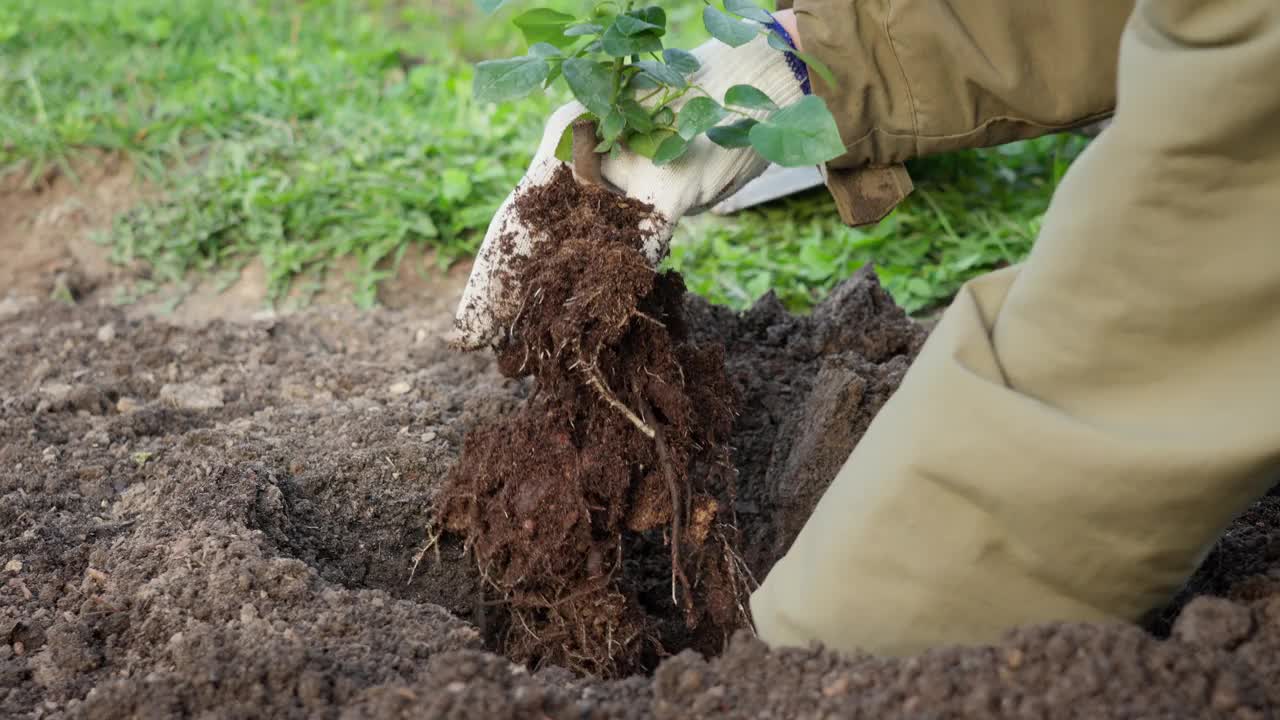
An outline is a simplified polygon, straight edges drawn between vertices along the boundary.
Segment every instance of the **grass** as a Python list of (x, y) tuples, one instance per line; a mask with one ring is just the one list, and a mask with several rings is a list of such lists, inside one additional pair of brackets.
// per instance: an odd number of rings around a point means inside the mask
[[(521, 3), (500, 12), (495, 22), (478, 22), (468, 0), (409, 2), (405, 0), (116, 0), (8, 0), (0, 5), (0, 174), (21, 172), (34, 181), (55, 166), (71, 174), (76, 156), (87, 148), (127, 154), (160, 195), (117, 220), (107, 238), (116, 260), (147, 262), (157, 282), (183, 282), (193, 274), (222, 273), (256, 257), (264, 263), (273, 296), (319, 279), (344, 258), (356, 260), (350, 280), (357, 302), (373, 305), (378, 284), (411, 245), (429, 247), (443, 266), (474, 252), (493, 210), (519, 177), (555, 97), (491, 108), (470, 101), (471, 61), (524, 51), (508, 20)], [(975, 273), (1021, 258), (1031, 244), (1053, 185), (1084, 141), (1056, 138), (919, 162), (912, 169), (919, 190), (883, 224), (860, 231), (842, 227), (822, 191), (726, 219), (696, 218), (684, 222), (670, 263), (685, 272), (692, 288), (721, 302), (743, 307), (771, 287), (794, 309), (803, 309), (864, 262), (873, 262), (898, 300), (912, 310), (929, 309)], [(701, 4), (666, 2), (679, 44), (689, 47), (704, 39), (696, 20)], [(585, 0), (552, 0), (546, 5), (578, 9)]]
[(822, 298), (830, 288), (870, 262), (895, 300), (911, 313), (931, 310), (949, 299), (965, 281), (992, 269), (1018, 262), (1030, 250), (1056, 183), (1087, 142), (1082, 137), (1063, 135), (918, 161), (909, 165), (917, 190), (878, 225), (854, 229), (841, 224), (830, 196), (822, 188), (726, 218), (692, 219), (681, 226), (668, 263), (682, 272), (690, 289), (717, 302), (743, 308), (772, 288), (791, 310), (803, 311)]
[[(349, 1), (290, 3), (261, 0), (120, 0), (106, 4), (75, 0), (10, 0), (0, 12), (5, 37), (0, 53), (0, 169), (41, 177), (50, 164), (71, 171), (70, 159), (82, 148), (95, 148), (128, 154), (165, 195), (117, 221), (110, 238), (117, 259), (149, 261), (158, 280), (180, 280), (192, 271), (211, 271), (258, 257), (265, 262), (272, 290), (278, 295), (294, 280), (322, 274), (340, 257), (355, 257), (359, 269), (353, 279), (357, 299), (368, 305), (389, 261), (417, 242), (431, 246), (446, 263), (472, 252), (494, 209), (527, 164), (529, 139), (550, 103), (484, 109), (470, 102), (470, 67), (440, 44), (439, 19), (408, 7)], [(414, 54), (425, 62), (409, 69), (402, 60)]]

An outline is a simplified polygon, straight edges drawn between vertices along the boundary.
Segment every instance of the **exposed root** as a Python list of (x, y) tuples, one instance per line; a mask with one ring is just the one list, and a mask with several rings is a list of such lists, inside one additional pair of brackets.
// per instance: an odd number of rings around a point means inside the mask
[(655, 429), (653, 437), (660, 467), (667, 482), (672, 507), (671, 526), (672, 600), (677, 607), (681, 604), (677, 596), (677, 587), (681, 588), (686, 609), (690, 608), (693, 603), (691, 588), (681, 562), (682, 522), (685, 509), (675, 471), (671, 461), (664, 434), (657, 423), (652, 410), (647, 401), (641, 395), (639, 399), (642, 412), (646, 421), (652, 424)]
[(407, 585), (411, 584), (415, 576), (420, 563), (428, 551), (434, 551), (435, 558), (437, 563), (441, 562), (439, 546), (439, 541), (444, 531), (439, 524), (432, 522), (429, 526), (427, 532), (427, 542), (419, 551), (415, 556), (409, 577), (406, 582)]
[(648, 438), (653, 439), (657, 436), (654, 428), (639, 417), (610, 391), (594, 366), (585, 371), (589, 383), (595, 388), (602, 398), (617, 410), (630, 422)]
[(666, 328), (665, 324), (645, 312), (644, 312), (637, 309), (632, 311), (631, 315), (651, 323), (660, 328)]
[(716, 541), (723, 550), (725, 566), (730, 576), (730, 581), (739, 592), (734, 592), (734, 600), (742, 622), (742, 627), (748, 629), (754, 633), (754, 625), (749, 611), (741, 599), (759, 586), (746, 561), (722, 532), (717, 531), (715, 535)]

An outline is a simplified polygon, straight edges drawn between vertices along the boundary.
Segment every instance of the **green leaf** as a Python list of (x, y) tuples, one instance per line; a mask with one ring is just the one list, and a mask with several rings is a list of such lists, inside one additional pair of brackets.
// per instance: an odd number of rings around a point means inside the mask
[(476, 5), (485, 13), (492, 13), (504, 4), (507, 0), (476, 0)]
[(563, 130), (554, 152), (555, 157), (562, 162), (570, 162), (572, 158), (573, 134), (573, 123), (569, 123)]
[(614, 57), (622, 57), (645, 54), (652, 52), (660, 52), (662, 48), (661, 40), (654, 31), (648, 31), (629, 36), (621, 32), (615, 22), (606, 30), (602, 38), (602, 48), (605, 53)]
[(666, 65), (652, 60), (642, 60), (633, 64), (660, 83), (677, 88), (684, 88), (687, 84), (683, 75)]
[(618, 103), (618, 108), (629, 126), (639, 133), (651, 132), (654, 126), (648, 111), (633, 98), (624, 98)]
[(792, 53), (795, 49), (782, 35), (775, 31), (770, 31), (767, 38), (768, 44), (775, 49), (779, 50), (786, 53)]
[(703, 12), (703, 19), (705, 27), (712, 36), (731, 47), (739, 47), (753, 40), (759, 31), (758, 27), (730, 16), (715, 7), (707, 6)]
[(544, 58), (550, 62), (550, 69), (542, 84), (544, 88), (549, 88), (554, 81), (561, 76), (563, 56), (560, 50), (553, 45), (546, 43), (536, 43), (530, 47), (530, 55)]
[(605, 117), (601, 125), (601, 135), (603, 140), (611, 144), (621, 133), (626, 123), (624, 115), (615, 107)]
[(712, 99), (704, 96), (699, 96), (688, 101), (681, 110), (678, 117), (678, 127), (679, 135), (688, 142), (699, 134), (708, 130), (716, 125), (727, 116), (727, 111)]
[(662, 86), (660, 83), (650, 75), (643, 73), (635, 73), (628, 82), (627, 88), (636, 91), (652, 90)]
[(663, 106), (652, 115), (654, 124), (660, 126), (671, 126), (675, 121), (675, 113), (669, 106)]
[(547, 77), (544, 81), (543, 84), (544, 89), (549, 87), (561, 76), (562, 72), (563, 62), (553, 61)]
[(924, 299), (930, 299), (934, 294), (933, 289), (927, 281), (919, 277), (910, 278), (906, 283), (906, 290), (910, 293)]
[(660, 7), (655, 5), (651, 5), (625, 13), (625, 15), (635, 18), (655, 26), (659, 29), (657, 35), (665, 35), (667, 19), (665, 11)]
[(693, 73), (700, 69), (700, 63), (696, 57), (691, 53), (681, 49), (675, 48), (668, 48), (663, 51), (663, 56), (666, 64), (676, 71), (686, 75)]
[(615, 20), (614, 25), (623, 35), (632, 36), (649, 31), (660, 31), (665, 32), (665, 28), (637, 17), (633, 14), (626, 14), (618, 16)]
[(573, 136), (573, 126), (584, 119), (591, 119), (593, 116), (589, 113), (582, 113), (567, 124), (561, 134), (554, 152), (556, 158), (564, 162), (570, 162), (572, 158)]
[(835, 121), (822, 99), (810, 94), (794, 104), (780, 110), (750, 129), (749, 136), (752, 147), (767, 160), (784, 167), (816, 165), (838, 157), (845, 152)]
[(486, 61), (476, 64), (473, 91), (474, 98), (480, 102), (499, 102), (524, 96), (540, 85), (550, 72), (550, 65), (544, 58), (533, 56)]
[(777, 106), (766, 93), (750, 85), (740, 84), (731, 87), (725, 92), (724, 105), (749, 109), (778, 110)]
[(667, 137), (660, 143), (652, 158), (654, 164), (659, 166), (664, 165), (680, 157), (688, 148), (688, 141), (677, 135)]
[(441, 178), (441, 194), (446, 200), (455, 201), (466, 198), (472, 192), (472, 184), (467, 173), (455, 168), (448, 168), (443, 171)]
[(724, 5), (726, 11), (744, 18), (766, 24), (772, 23), (773, 19), (771, 15), (750, 0), (725, 0)]
[(721, 147), (732, 149), (744, 148), (750, 146), (749, 132), (759, 121), (748, 118), (739, 120), (730, 124), (713, 127), (707, 131), (708, 138)]
[(578, 36), (597, 34), (603, 32), (604, 27), (598, 24), (590, 23), (582, 23), (568, 26), (563, 33), (567, 37), (580, 37)]
[(611, 69), (601, 63), (583, 58), (570, 58), (563, 62), (563, 73), (566, 81), (574, 95), (587, 109), (601, 117), (608, 115), (612, 107), (613, 93), (613, 82)]
[(811, 70), (817, 72), (822, 79), (829, 85), (833, 87), (838, 85), (836, 78), (828, 66), (815, 56), (811, 54), (797, 50), (792, 52)]
[(834, 86), (838, 84), (831, 70), (815, 56), (800, 51), (790, 46), (784, 38), (775, 32), (770, 32), (768, 36), (768, 42), (770, 46), (783, 52), (792, 54), (804, 62), (808, 69), (818, 74), (829, 85)]
[(562, 47), (572, 43), (572, 39), (565, 37), (564, 32), (565, 28), (576, 20), (574, 16), (545, 8), (535, 8), (515, 17), (512, 21), (520, 30), (529, 44), (546, 43)]
[(671, 130), (658, 129), (649, 133), (637, 134), (628, 139), (628, 149), (635, 153), (648, 158), (653, 158), (658, 149), (664, 141), (672, 137), (679, 137)]

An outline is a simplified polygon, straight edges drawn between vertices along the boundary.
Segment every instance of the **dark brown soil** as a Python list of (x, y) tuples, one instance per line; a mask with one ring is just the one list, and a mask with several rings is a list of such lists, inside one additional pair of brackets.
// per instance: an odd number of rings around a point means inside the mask
[[(1191, 604), (1171, 611), (1167, 641), (1137, 628), (1078, 625), (1022, 628), (992, 648), (945, 648), (909, 659), (842, 658), (817, 650), (769, 651), (745, 634), (714, 659), (687, 653), (662, 661), (654, 674), (604, 682), (550, 666), (533, 673), (487, 650), (475, 609), (480, 587), (470, 561), (448, 540), (414, 561), (426, 544), (430, 513), (468, 431), (520, 408), (531, 384), (502, 378), (488, 358), (449, 352), (411, 315), (382, 310), (363, 315), (308, 312), (286, 320), (186, 328), (127, 318), (120, 310), (0, 301), (0, 717), (661, 718), (691, 717), (1022, 718), (1266, 718), (1280, 711), (1280, 497), (1265, 497), (1235, 523), (1191, 585)], [(685, 315), (692, 343), (721, 342), (740, 408), (731, 432), (743, 553), (758, 577), (786, 545), (833, 471), (900, 377), (921, 338), (865, 272), (847, 283), (811, 317), (793, 318), (769, 298), (740, 317), (689, 299)]]
[(748, 572), (738, 550), (735, 479), (728, 444), (738, 402), (718, 343), (696, 344), (687, 334), (683, 306), (685, 288), (676, 273), (653, 271), (642, 254), (642, 223), (652, 208), (599, 188), (579, 186), (566, 166), (544, 186), (531, 188), (515, 203), (523, 225), (548, 239), (513, 269), (521, 295), (510, 299), (516, 316), (501, 321), (506, 331), (498, 353), (499, 368), (510, 378), (535, 378), (533, 396), (516, 413), (496, 419), (468, 435), (441, 504), (442, 526), (463, 535), (492, 596), (494, 645), (506, 656), (536, 669), (551, 664), (607, 678), (652, 670), (670, 647), (719, 652), (734, 630), (747, 625)]

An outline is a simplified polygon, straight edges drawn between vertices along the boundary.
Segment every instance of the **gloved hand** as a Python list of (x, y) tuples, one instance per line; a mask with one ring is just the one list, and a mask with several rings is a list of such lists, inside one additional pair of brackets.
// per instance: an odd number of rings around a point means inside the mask
[[(617, 157), (603, 156), (601, 166), (602, 177), (620, 193), (652, 205), (656, 209), (655, 227), (643, 228), (648, 238), (642, 252), (655, 266), (665, 254), (675, 225), (682, 216), (702, 212), (731, 195), (765, 170), (769, 164), (751, 148), (724, 149), (700, 134), (680, 158), (658, 168), (648, 158), (623, 150)], [(515, 281), (514, 274), (503, 272), (514, 257), (535, 253), (541, 238), (522, 225), (515, 209), (515, 199), (527, 188), (543, 185), (563, 163), (554, 156), (556, 147), (566, 127), (586, 110), (580, 103), (572, 102), (555, 111), (546, 125), (543, 137), (524, 178), (506, 199), (491, 222), (458, 307), (450, 343), (464, 349), (476, 349), (494, 341), (497, 331), (513, 313), (520, 292), (502, 286)], [(714, 100), (722, 101), (726, 91), (734, 85), (749, 84), (763, 91), (780, 107), (795, 103), (805, 94), (798, 74), (788, 65), (788, 55), (770, 46), (763, 34), (736, 49), (714, 39), (692, 51), (702, 67), (688, 76), (690, 84), (703, 88)], [(696, 89), (672, 105), (677, 108), (685, 101), (699, 95)], [(756, 111), (751, 116), (762, 119), (768, 112)]]

